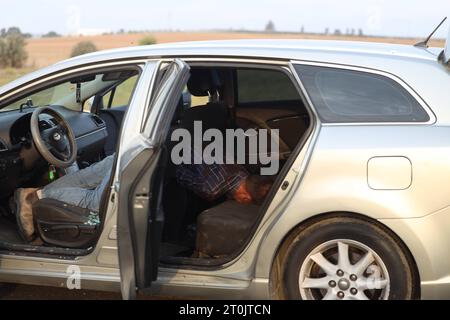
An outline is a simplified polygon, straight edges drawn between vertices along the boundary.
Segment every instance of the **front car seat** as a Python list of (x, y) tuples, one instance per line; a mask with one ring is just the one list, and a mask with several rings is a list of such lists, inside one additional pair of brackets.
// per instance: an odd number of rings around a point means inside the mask
[(78, 249), (83, 248), (88, 248), (95, 244), (97, 239), (100, 226), (100, 222), (97, 214), (92, 212), (88, 209), (78, 207), (53, 199), (42, 199), (33, 204), (33, 213), (35, 229), (37, 234), (46, 245), (68, 248)]

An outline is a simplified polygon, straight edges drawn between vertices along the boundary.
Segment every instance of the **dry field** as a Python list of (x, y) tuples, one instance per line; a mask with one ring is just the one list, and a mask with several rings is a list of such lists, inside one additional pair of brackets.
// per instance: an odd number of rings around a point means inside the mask
[[(32, 39), (28, 40), (27, 49), (29, 55), (27, 68), (17, 70), (0, 70), (0, 85), (8, 82), (32, 70), (47, 66), (61, 60), (69, 58), (72, 47), (80, 41), (88, 40), (93, 41), (100, 50), (137, 45), (138, 41), (146, 35), (144, 34), (119, 34), (117, 35), (106, 35), (90, 37), (70, 37), (52, 38)], [(278, 39), (282, 38), (301, 39), (353, 40), (358, 41), (384, 42), (406, 44), (413, 44), (419, 40), (415, 39), (390, 38), (370, 37), (363, 37), (331, 36), (288, 33), (276, 33), (272, 34), (231, 32), (227, 33), (223, 32), (193, 32), (189, 33), (181, 32), (167, 32), (163, 33), (153, 33), (152, 36), (160, 43), (184, 41), (218, 40), (229, 39), (252, 39), (263, 38)], [(430, 43), (435, 46), (444, 46), (443, 40)]]

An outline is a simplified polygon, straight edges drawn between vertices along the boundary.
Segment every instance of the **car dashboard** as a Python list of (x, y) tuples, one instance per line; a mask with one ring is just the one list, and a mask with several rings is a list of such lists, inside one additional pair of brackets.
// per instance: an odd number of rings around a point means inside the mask
[[(31, 118), (34, 108), (26, 109), (0, 113), (0, 198), (11, 194), (15, 189), (32, 178), (34, 169), (40, 165), (47, 166), (47, 165), (35, 147), (31, 133)], [(91, 163), (97, 161), (102, 154), (107, 135), (106, 124), (101, 118), (93, 114), (70, 110), (62, 106), (50, 106), (55, 110), (60, 113), (69, 124), (75, 136), (78, 150), (77, 157), (78, 163)], [(41, 130), (50, 128), (58, 124), (50, 115), (42, 114), (39, 121), (39, 126)]]

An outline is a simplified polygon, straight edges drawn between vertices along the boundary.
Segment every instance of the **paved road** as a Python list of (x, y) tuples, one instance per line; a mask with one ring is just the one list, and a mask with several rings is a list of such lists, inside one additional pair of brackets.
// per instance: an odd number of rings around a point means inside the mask
[[(63, 288), (46, 287), (10, 284), (0, 284), (0, 299), (5, 300), (58, 300), (62, 299), (75, 300), (120, 300), (122, 296), (118, 293), (103, 292), (82, 290), (70, 290)], [(152, 299), (161, 300), (174, 299), (172, 298), (139, 296), (139, 299), (149, 300)]]

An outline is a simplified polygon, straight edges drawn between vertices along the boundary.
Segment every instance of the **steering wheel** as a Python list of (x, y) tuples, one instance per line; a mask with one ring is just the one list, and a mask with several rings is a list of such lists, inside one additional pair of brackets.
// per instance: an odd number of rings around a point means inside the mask
[[(70, 167), (75, 162), (77, 155), (77, 147), (74, 134), (70, 126), (60, 113), (48, 107), (39, 107), (33, 112), (30, 125), (31, 127), (31, 132), (34, 143), (38, 151), (47, 162), (57, 167), (64, 168)], [(39, 116), (44, 113), (50, 115), (56, 120), (57, 125), (48, 129), (40, 130), (39, 123)]]

